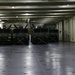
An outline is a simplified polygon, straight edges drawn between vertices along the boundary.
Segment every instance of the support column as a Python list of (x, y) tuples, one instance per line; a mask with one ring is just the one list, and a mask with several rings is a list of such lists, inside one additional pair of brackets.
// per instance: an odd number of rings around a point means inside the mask
[(62, 42), (64, 42), (64, 20), (62, 20)]
[(28, 33), (31, 34), (31, 28), (30, 19), (28, 19)]

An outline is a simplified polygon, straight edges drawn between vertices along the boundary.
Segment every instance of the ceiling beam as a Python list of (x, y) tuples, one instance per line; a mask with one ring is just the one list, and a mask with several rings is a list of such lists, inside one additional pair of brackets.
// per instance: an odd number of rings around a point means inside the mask
[(24, 13), (35, 13), (33, 14), (40, 13), (75, 13), (75, 10), (43, 10), (45, 11), (41, 10), (37, 10), (39, 11), (31, 10), (25, 11), (21, 10), (23, 11), (17, 10), (12, 11), (14, 10), (8, 10), (10, 11), (2, 10), (4, 11), (0, 11), (0, 14), (4, 14), (15, 13), (21, 14)]
[[(16, 16), (0, 16), (0, 19), (5, 18), (9, 19), (10, 18), (12, 19), (15, 18), (19, 19), (17, 18), (22, 19), (26, 18), (25, 19), (31, 18), (35, 18), (33, 19), (38, 18), (62, 18), (66, 16), (18, 16), (18, 18)], [(68, 17), (67, 15), (66, 17)]]
[(31, 6), (35, 6), (40, 5), (38, 6), (44, 5), (44, 6), (57, 5), (67, 5), (67, 4), (71, 5), (75, 5), (75, 1), (69, 1), (57, 2), (44, 1), (40, 2), (25, 2), (27, 1), (21, 2), (23, 1), (17, 2), (19, 1), (15, 2), (11, 1), (7, 2), (9, 1), (3, 1), (5, 2), (0, 2), (0, 6), (25, 6), (30, 5)]

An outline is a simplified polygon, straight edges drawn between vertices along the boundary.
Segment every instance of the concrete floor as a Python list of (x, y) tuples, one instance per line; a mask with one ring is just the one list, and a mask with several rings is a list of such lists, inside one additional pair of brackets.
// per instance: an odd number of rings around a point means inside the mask
[(36, 45), (22, 46), (0, 46), (0, 75), (75, 75), (75, 44), (69, 43), (59, 43), (57, 44), (40, 45)]

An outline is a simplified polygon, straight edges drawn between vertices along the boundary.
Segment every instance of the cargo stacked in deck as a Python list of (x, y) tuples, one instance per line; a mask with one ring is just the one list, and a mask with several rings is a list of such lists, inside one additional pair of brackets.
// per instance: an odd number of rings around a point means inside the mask
[(0, 45), (19, 45), (17, 44), (22, 45), (29, 44), (29, 37), (28, 30), (26, 29), (13, 29), (15, 30), (7, 29), (0, 29)]
[(20, 44), (24, 45), (25, 44), (29, 44), (29, 37), (28, 30), (26, 29), (14, 29), (13, 32), (13, 45)]
[(31, 42), (34, 44), (48, 44), (48, 29), (38, 28), (37, 29), (33, 29), (33, 31), (31, 35)]
[(0, 29), (0, 45), (11, 45), (11, 30), (9, 29)]
[(49, 33), (49, 42), (58, 42), (59, 41), (59, 37), (58, 30), (56, 29), (51, 30), (50, 28)]
[[(13, 29), (15, 30), (7, 29), (0, 29), (0, 45), (24, 45), (29, 44), (29, 36), (28, 29)], [(32, 33), (31, 34), (31, 40), (32, 44), (47, 44), (51, 42), (58, 42), (59, 40), (59, 34), (57, 29), (53, 29), (41, 28), (34, 28)]]

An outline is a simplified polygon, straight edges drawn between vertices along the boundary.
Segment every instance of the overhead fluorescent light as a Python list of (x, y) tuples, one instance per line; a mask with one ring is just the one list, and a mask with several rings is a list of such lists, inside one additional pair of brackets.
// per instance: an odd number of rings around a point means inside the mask
[(66, 5), (59, 6), (62, 7), (69, 7), (71, 5), (68, 4)]
[(36, 27), (37, 29), (37, 26)]
[(28, 13), (27, 13), (25, 14), (20, 14), (23, 15), (27, 15), (25, 16), (33, 15)]
[(12, 6), (12, 10), (13, 9), (16, 7)]
[(4, 21), (0, 22), (3, 23), (4, 23)]
[(29, 15), (27, 12), (25, 15)]
[(18, 18), (18, 16), (15, 17)]
[(0, 24), (6, 23), (4, 21), (0, 21)]

